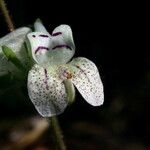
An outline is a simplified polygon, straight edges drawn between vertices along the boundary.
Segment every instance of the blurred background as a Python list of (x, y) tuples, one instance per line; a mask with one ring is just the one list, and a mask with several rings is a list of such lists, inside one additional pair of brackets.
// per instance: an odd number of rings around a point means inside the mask
[[(150, 122), (149, 118), (150, 110), (150, 56), (149, 49), (145, 46), (147, 41), (145, 36), (147, 23), (145, 19), (146, 9), (143, 11), (142, 5), (136, 3), (132, 4), (107, 3), (107, 4), (91, 2), (77, 3), (76, 1), (62, 2), (55, 1), (15, 0), (5, 0), (9, 9), (16, 28), (26, 26), (30, 27), (37, 18), (41, 19), (48, 30), (51, 33), (55, 27), (61, 24), (67, 24), (71, 26), (73, 33), (76, 49), (75, 57), (81, 56), (92, 60), (98, 67), (104, 87), (105, 97), (104, 105), (97, 107), (93, 107), (86, 103), (79, 93), (76, 90), (76, 99), (75, 103), (67, 108), (58, 118), (63, 131), (65, 143), (67, 144), (68, 150), (80, 150), (84, 149), (89, 150), (150, 150)], [(26, 85), (20, 89), (12, 89), (4, 92), (0, 92), (0, 149), (9, 150), (19, 141), (22, 149), (29, 150), (46, 150), (53, 149), (53, 137), (50, 130), (43, 121), (43, 127), (39, 126), (43, 120), (36, 111), (28, 97), (27, 92)], [(0, 38), (9, 32), (8, 32), (5, 22), (0, 12)], [(0, 84), (0, 90), (7, 86), (4, 78)], [(26, 139), (22, 143), (21, 139)]]

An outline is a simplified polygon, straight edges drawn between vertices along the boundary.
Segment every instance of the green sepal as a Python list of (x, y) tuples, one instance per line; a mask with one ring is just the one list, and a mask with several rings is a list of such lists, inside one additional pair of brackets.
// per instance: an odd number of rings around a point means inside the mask
[(30, 70), (35, 63), (35, 62), (32, 57), (31, 46), (28, 40), (27, 38), (24, 44), (27, 55), (28, 59), (29, 59), (28, 66), (28, 70)]
[(4, 45), (2, 46), (2, 50), (5, 56), (7, 57), (8, 61), (12, 62), (17, 68), (23, 72), (25, 72), (26, 69), (24, 67), (22, 63), (18, 58), (11, 48), (8, 47)]

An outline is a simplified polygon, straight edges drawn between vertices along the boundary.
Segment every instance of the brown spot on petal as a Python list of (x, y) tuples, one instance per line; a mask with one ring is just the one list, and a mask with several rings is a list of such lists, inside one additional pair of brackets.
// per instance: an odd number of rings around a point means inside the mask
[(67, 72), (67, 79), (71, 79), (73, 76), (71, 73)]

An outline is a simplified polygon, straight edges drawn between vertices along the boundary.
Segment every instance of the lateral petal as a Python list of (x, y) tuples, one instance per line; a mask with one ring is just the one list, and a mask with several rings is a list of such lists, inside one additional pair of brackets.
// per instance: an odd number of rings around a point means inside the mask
[(90, 104), (94, 106), (98, 106), (103, 104), (104, 100), (103, 85), (97, 68), (95, 64), (91, 61), (87, 59), (82, 57), (79, 57), (74, 59), (68, 64), (71, 66), (73, 74), (71, 79), (73, 83), (81, 94), (86, 101)]
[(57, 75), (54, 68), (44, 69), (44, 68), (37, 65), (34, 65), (34, 66), (30, 71), (28, 75), (28, 90), (29, 96), (32, 102), (39, 113), (44, 117), (49, 117), (60, 114), (63, 112), (66, 107), (68, 103), (67, 98), (67, 94), (63, 82)]

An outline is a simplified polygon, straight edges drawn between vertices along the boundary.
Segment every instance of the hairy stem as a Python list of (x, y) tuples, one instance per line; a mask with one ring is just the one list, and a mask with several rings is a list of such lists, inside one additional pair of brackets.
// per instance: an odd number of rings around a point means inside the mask
[(53, 133), (54, 139), (53, 137), (55, 144), (56, 150), (66, 150), (66, 147), (63, 140), (62, 132), (59, 125), (58, 121), (56, 117), (51, 117), (53, 118), (50, 118), (51, 125), (51, 129)]
[(8, 10), (4, 1), (5, 0), (0, 0), (0, 8), (2, 12), (8, 27), (9, 31), (13, 31), (14, 30), (14, 26), (11, 18), (9, 14)]

